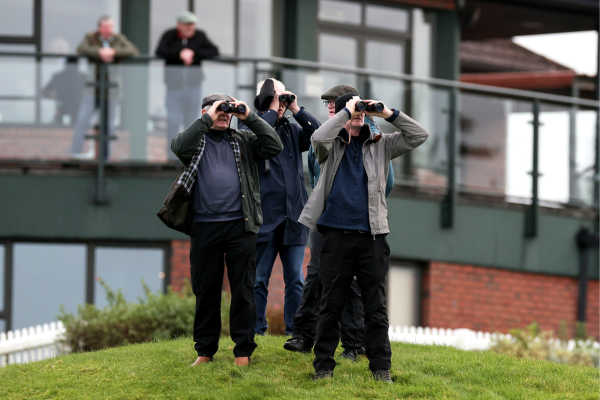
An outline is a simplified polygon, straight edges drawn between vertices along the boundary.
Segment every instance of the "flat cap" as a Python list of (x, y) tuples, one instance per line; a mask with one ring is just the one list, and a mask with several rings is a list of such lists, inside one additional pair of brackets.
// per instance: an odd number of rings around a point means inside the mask
[(352, 86), (350, 85), (336, 85), (330, 89), (321, 96), (321, 99), (325, 100), (330, 99), (337, 99), (339, 96), (350, 93), (359, 94), (358, 90)]
[(189, 24), (192, 23), (196, 24), (198, 23), (198, 19), (196, 15), (189, 11), (185, 11), (183, 12), (177, 16), (177, 22), (185, 24)]
[(208, 105), (212, 105), (214, 102), (223, 100), (226, 101), (233, 101), (230, 97), (224, 94), (220, 93), (213, 93), (203, 98), (201, 105), (202, 109)]

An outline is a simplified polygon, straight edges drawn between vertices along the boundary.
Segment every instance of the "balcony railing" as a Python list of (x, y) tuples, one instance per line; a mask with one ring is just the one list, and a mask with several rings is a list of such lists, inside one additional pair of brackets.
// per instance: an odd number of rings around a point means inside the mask
[[(280, 58), (223, 58), (203, 61), (200, 97), (215, 92), (222, 92), (243, 100), (252, 106), (257, 82), (267, 77), (274, 77), (284, 82), (287, 88), (297, 94), (301, 105), (323, 122), (328, 117), (320, 95), (336, 84), (351, 84), (359, 89), (364, 98), (377, 99), (412, 116), (430, 131), (430, 139), (412, 153), (393, 161), (397, 184), (443, 194), (442, 226), (452, 226), (453, 203), (457, 193), (473, 193), (531, 205), (527, 233), (534, 236), (538, 204), (553, 206), (598, 207), (598, 101), (371, 70)], [(127, 60), (120, 64), (96, 64), (88, 62), (85, 57), (56, 54), (0, 53), (0, 163), (54, 163), (87, 165), (98, 169), (98, 202), (103, 202), (102, 191), (104, 168), (111, 165), (164, 165), (176, 163), (169, 149), (169, 135), (182, 130), (184, 125), (170, 128), (164, 77), (169, 74), (190, 77), (201, 71), (195, 67), (165, 67), (163, 60), (147, 56)], [(392, 125), (377, 119), (383, 132), (392, 132)], [(98, 115), (90, 117), (95, 105), (99, 110)]]

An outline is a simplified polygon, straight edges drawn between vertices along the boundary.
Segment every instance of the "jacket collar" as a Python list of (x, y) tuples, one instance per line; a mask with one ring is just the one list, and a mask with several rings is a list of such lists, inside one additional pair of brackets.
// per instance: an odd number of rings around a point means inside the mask
[[(375, 131), (371, 130), (370, 126), (366, 121), (361, 130), (361, 134), (368, 131), (369, 137), (366, 142), (377, 142), (381, 139), (382, 135), (380, 132)], [(338, 134), (337, 139), (340, 139), (344, 144), (348, 145), (350, 141), (350, 135), (347, 130), (343, 128)]]

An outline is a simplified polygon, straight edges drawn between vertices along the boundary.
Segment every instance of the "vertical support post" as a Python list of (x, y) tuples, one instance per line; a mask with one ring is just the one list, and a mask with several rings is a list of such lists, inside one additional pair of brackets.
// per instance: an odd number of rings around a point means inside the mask
[(108, 64), (104, 63), (98, 63), (99, 73), (98, 75), (99, 79), (98, 83), (99, 101), (100, 108), (99, 113), (99, 130), (98, 134), (99, 150), (99, 154), (97, 160), (97, 173), (95, 185), (95, 204), (107, 204), (106, 196), (105, 167), (106, 161), (108, 154), (108, 133), (109, 121), (108, 114), (109, 110), (108, 103), (108, 90), (109, 86), (108, 79)]
[(577, 309), (578, 314), (577, 321), (584, 322), (586, 321), (586, 301), (587, 297), (588, 275), (589, 248), (586, 242), (588, 241), (589, 233), (585, 228), (580, 230), (576, 237), (579, 250), (579, 259), (580, 265), (579, 272), (578, 295)]
[(449, 127), (447, 140), (448, 148), (447, 193), (441, 204), (441, 228), (450, 228), (453, 226), (456, 191), (456, 139), (458, 127), (458, 104), (459, 88), (453, 87), (450, 92), (449, 117)]
[(538, 189), (539, 167), (539, 124), (540, 101), (536, 98), (533, 104), (533, 162), (531, 176), (532, 174), (532, 201), (528, 212), (526, 216), (525, 237), (532, 238), (537, 236), (538, 204)]
[(95, 250), (96, 246), (93, 244), (88, 244), (86, 247), (87, 257), (86, 264), (86, 290), (85, 295), (86, 297), (85, 302), (89, 304), (94, 304), (95, 273)]
[[(578, 106), (574, 104), (570, 107), (569, 117), (569, 204), (581, 204), (581, 199), (579, 195), (578, 184), (577, 161), (577, 127), (576, 122), (578, 111)], [(575, 78), (572, 87), (571, 96), (575, 98), (579, 98), (579, 87)]]
[(13, 279), (13, 267), (14, 269), (13, 260), (13, 246), (14, 246), (13, 242), (5, 242), (4, 277), (5, 290), (4, 295), (4, 310), (6, 325), (5, 324), (6, 331), (12, 330), (13, 326), (12, 322), (12, 301)]

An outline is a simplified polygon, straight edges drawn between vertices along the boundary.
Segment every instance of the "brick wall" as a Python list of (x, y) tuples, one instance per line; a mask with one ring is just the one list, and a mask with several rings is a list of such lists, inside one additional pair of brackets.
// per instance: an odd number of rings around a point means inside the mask
[[(475, 330), (508, 332), (509, 329), (523, 327), (536, 320), (543, 330), (551, 330), (558, 331), (559, 323), (565, 321), (573, 335), (577, 312), (578, 279), (573, 278), (518, 272), (491, 268), (435, 262), (431, 262), (429, 268), (423, 273), (422, 288), (422, 322), (424, 326), (451, 328), (467, 328)], [(599, 330), (599, 280), (590, 280), (588, 287), (586, 318), (588, 322), (588, 334), (598, 338)]]
[[(190, 245), (190, 241), (172, 241), (171, 271), (171, 285), (175, 290), (179, 290), (183, 286), (185, 278), (190, 279), (189, 251)], [(273, 306), (283, 306), (284, 302), (284, 291), (285, 287), (283, 277), (283, 272), (281, 262), (278, 256), (274, 266), (269, 285), (268, 305)], [(303, 267), (304, 273), (306, 276), (306, 267), (310, 258), (310, 251), (308, 246), (305, 251), (305, 255)], [(229, 291), (229, 283), (225, 272), (223, 288)]]

